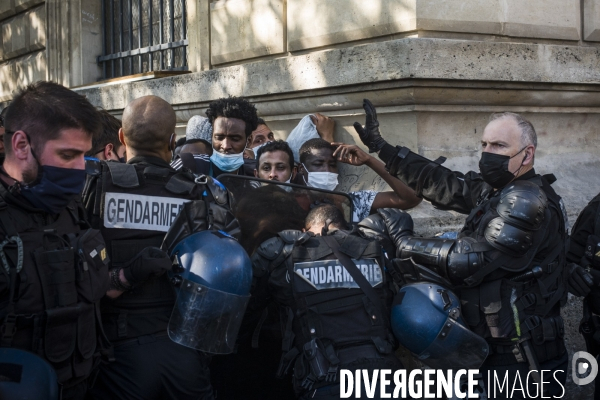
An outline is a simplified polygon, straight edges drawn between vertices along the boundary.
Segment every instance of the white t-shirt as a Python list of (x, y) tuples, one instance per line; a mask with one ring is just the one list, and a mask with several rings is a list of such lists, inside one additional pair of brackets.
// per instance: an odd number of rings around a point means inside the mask
[(370, 211), (375, 198), (377, 194), (377, 191), (367, 190), (362, 190), (360, 191), (350, 192), (347, 194), (351, 197), (353, 204), (353, 222), (359, 222), (365, 218), (370, 215)]

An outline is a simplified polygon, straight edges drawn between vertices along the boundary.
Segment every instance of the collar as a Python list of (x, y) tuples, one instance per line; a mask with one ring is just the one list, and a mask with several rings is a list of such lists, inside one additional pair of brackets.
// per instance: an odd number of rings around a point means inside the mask
[(516, 180), (528, 180), (534, 178), (536, 175), (535, 170), (533, 167), (532, 169), (515, 179)]
[(161, 167), (167, 168), (171, 168), (169, 163), (164, 160), (161, 158), (153, 156), (135, 156), (127, 161), (127, 164), (134, 164), (145, 163), (150, 164)]

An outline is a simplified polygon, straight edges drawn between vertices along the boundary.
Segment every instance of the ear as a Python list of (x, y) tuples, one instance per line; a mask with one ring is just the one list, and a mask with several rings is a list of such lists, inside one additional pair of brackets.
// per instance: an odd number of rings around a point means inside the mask
[(291, 180), (293, 181), (296, 177), (297, 171), (298, 173), (298, 169), (295, 165), (292, 169)]
[(252, 141), (252, 137), (253, 135), (251, 134), (247, 136), (246, 148), (247, 147), (250, 145), (251, 145)]
[(114, 151), (114, 147), (112, 143), (109, 143), (105, 146), (104, 151), (104, 158), (107, 160), (111, 159), (111, 153), (115, 152)]
[(254, 176), (258, 178), (258, 173), (257, 169), (254, 169)]
[(177, 137), (175, 133), (172, 133), (170, 142), (170, 146), (169, 150), (172, 151), (174, 151), (176, 147)]
[(29, 157), (30, 151), (30, 147), (31, 145), (27, 136), (24, 131), (19, 130), (15, 132), (12, 136), (11, 141), (12, 148), (14, 156), (19, 160), (25, 160)]
[(532, 165), (533, 163), (535, 151), (535, 147), (534, 147), (531, 145), (525, 149), (526, 156), (522, 163), (524, 165)]
[(124, 132), (122, 128), (120, 128), (118, 134), (119, 142), (124, 146), (126, 146), (126, 143), (124, 137)]

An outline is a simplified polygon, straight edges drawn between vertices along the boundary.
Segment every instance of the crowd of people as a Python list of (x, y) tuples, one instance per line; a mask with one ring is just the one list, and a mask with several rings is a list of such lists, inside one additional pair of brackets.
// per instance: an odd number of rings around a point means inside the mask
[[(90, 104), (83, 96), (52, 82), (38, 82), (23, 89), (0, 114), (3, 155), (0, 171), (0, 362), (16, 367), (36, 364), (36, 377), (18, 378), (0, 368), (0, 398), (114, 399), (235, 399), (340, 398), (340, 370), (405, 369), (396, 351), (400, 345), (427, 367), (443, 369), (479, 369), (483, 377), (490, 371), (512, 380), (531, 375), (520, 393), (524, 399), (537, 384), (547, 396), (563, 396), (568, 359), (560, 310), (569, 293), (586, 298), (581, 330), (593, 355), (600, 353), (600, 212), (598, 196), (580, 215), (569, 237), (564, 203), (552, 187), (554, 175), (540, 175), (533, 169), (538, 140), (532, 123), (511, 112), (493, 115), (483, 133), (479, 172), (455, 172), (404, 147), (389, 144), (380, 132), (375, 106), (365, 99), (366, 122), (353, 125), (367, 153), (358, 145), (334, 141), (335, 120), (318, 113), (306, 116), (284, 140), (277, 138), (251, 102), (236, 96), (212, 101), (204, 115), (189, 119), (185, 138), (176, 139), (176, 113), (168, 102), (151, 94), (128, 103), (120, 120)], [(467, 215), (462, 231), (430, 238), (415, 236), (409, 210), (425, 199), (437, 207)], [(370, 168), (392, 190), (339, 192), (339, 163)], [(541, 370), (552, 370), (556, 380), (542, 384)]]

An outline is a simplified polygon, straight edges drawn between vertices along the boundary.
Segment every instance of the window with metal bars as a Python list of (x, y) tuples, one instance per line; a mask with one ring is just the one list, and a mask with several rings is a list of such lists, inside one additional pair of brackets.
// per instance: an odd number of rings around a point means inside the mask
[(103, 54), (98, 57), (98, 62), (102, 67), (104, 79), (108, 79), (153, 71), (176, 71), (187, 70), (187, 56), (188, 46), (186, 16), (186, 0), (102, 0), (103, 29)]

